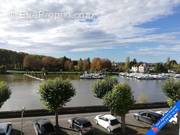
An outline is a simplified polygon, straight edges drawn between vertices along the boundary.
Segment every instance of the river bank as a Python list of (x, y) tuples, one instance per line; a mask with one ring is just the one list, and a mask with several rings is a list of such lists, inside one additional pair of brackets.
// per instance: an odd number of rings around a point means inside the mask
[[(42, 74), (42, 71), (25, 71), (11, 70), (7, 70), (6, 74), (25, 74), (29, 73)], [(79, 72), (81, 71), (64, 71), (54, 72), (50, 71), (46, 73), (51, 74), (66, 74), (79, 75), (85, 73), (83, 71)], [(119, 75), (119, 72), (104, 72), (105, 75)]]
[[(7, 74), (25, 74), (29, 73), (42, 74), (42, 71), (23, 71), (11, 70), (7, 70)], [(75, 75), (81, 74), (81, 72), (75, 71), (71, 72), (67, 71), (68, 72), (65, 71), (61, 71), (63, 72), (48, 72), (48, 74), (77, 74)]]

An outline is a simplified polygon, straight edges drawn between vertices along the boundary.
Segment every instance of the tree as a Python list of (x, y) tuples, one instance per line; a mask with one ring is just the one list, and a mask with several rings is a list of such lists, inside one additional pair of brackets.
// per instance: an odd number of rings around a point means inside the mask
[[(180, 80), (176, 81), (173, 79), (169, 80), (167, 80), (162, 87), (163, 91), (169, 99), (168, 98), (168, 103), (171, 107), (176, 101), (180, 100)], [(180, 122), (179, 124), (180, 120), (180, 112), (178, 112), (178, 117), (179, 129), (180, 127)]]
[(91, 70), (96, 71), (100, 71), (104, 69), (105, 70), (111, 70), (112, 66), (112, 64), (110, 60), (108, 59), (94, 58), (91, 63)]
[(119, 68), (119, 72), (125, 72), (126, 70), (125, 63), (120, 63), (118, 67)]
[(171, 59), (170, 58), (169, 56), (166, 60), (166, 63), (169, 63)]
[(112, 90), (114, 85), (118, 83), (118, 80), (116, 78), (110, 77), (108, 77), (102, 80), (97, 80), (93, 85), (93, 93), (94, 93), (96, 97), (100, 98), (104, 98), (102, 97), (108, 92)]
[(154, 68), (154, 72), (157, 73), (164, 73), (168, 72), (168, 70), (165, 65), (161, 63), (157, 63)]
[(137, 64), (137, 60), (134, 58), (132, 62), (134, 65)]
[(78, 62), (78, 69), (79, 71), (83, 71), (83, 60), (81, 58)]
[(126, 57), (125, 66), (126, 71), (129, 71), (130, 67), (130, 57)]
[(2, 106), (7, 99), (9, 99), (9, 98), (11, 94), (11, 92), (8, 86), (5, 82), (0, 82), (0, 107), (2, 107)]
[(5, 65), (1, 65), (0, 68), (0, 74), (2, 74), (6, 73), (7, 68), (6, 67)]
[(102, 62), (100, 58), (94, 58), (91, 63), (91, 70), (96, 71), (100, 71), (102, 68)]
[(41, 98), (41, 99), (48, 110), (55, 113), (56, 127), (58, 127), (59, 126), (58, 121), (58, 110), (64, 106), (65, 104), (71, 100), (71, 96), (72, 98), (75, 94), (75, 90), (70, 82), (71, 81), (65, 80), (60, 79), (62, 78), (57, 78), (53, 80), (47, 80), (41, 83), (39, 87), (39, 91)]
[(139, 63), (137, 61), (134, 57), (133, 61), (130, 61), (130, 67), (135, 66)]
[(108, 59), (104, 59), (100, 60), (102, 61), (102, 69), (107, 70), (105, 71), (111, 70), (112, 66), (112, 64), (110, 60)]
[(165, 65), (167, 69), (173, 69), (177, 64), (176, 60), (171, 60), (169, 56), (166, 61)]
[(108, 92), (104, 97), (103, 100), (105, 105), (110, 109), (112, 114), (116, 115), (121, 116), (122, 126), (122, 131), (124, 135), (125, 133), (125, 116), (131, 108), (135, 101), (134, 102), (134, 98), (130, 87), (128, 84), (122, 84), (118, 83), (120, 84), (115, 85), (112, 91)]
[(173, 70), (177, 73), (179, 74), (180, 72), (180, 64), (176, 64), (178, 65), (174, 65)]
[(32, 70), (41, 70), (42, 68), (42, 61), (40, 56), (32, 55), (26, 55), (23, 62), (23, 66), (25, 69)]
[(57, 59), (52, 57), (48, 57), (46, 56), (42, 58), (42, 63), (44, 68), (49, 71), (57, 71), (60, 67), (60, 61)]
[(84, 60), (83, 61), (83, 71), (89, 71), (90, 69), (90, 63), (91, 65), (90, 60), (89, 58)]
[(64, 70), (68, 71), (72, 71), (73, 69), (73, 62), (69, 60), (67, 60), (66, 62), (65, 60), (64, 66)]

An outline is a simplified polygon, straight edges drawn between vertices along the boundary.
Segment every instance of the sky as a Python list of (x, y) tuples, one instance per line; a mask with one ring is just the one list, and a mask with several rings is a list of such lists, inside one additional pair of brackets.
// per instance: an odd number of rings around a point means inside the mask
[(20, 52), (25, 52), (35, 54), (47, 55), (57, 57), (67, 56), (73, 59), (85, 58), (90, 57), (90, 58), (97, 57), (108, 58), (114, 61), (124, 61), (128, 55), (131, 59), (135, 58), (139, 61), (154, 62), (160, 62), (164, 61), (169, 57), (177, 60), (180, 64), (180, 0), (101, 0), (4, 0), (0, 5), (0, 48), (13, 50)]

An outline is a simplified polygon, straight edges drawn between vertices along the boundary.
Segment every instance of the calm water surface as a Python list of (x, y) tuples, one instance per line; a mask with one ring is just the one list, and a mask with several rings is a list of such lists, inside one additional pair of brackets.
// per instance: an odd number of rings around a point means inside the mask
[[(9, 85), (11, 89), (12, 93), (10, 98), (4, 104), (0, 110), (1, 111), (20, 110), (23, 106), (27, 109), (38, 109), (43, 108), (43, 106), (40, 100), (40, 97), (38, 93), (38, 87), (41, 82), (34, 79), (29, 78), (22, 75), (0, 75), (0, 81), (6, 81)], [(131, 86), (136, 102), (159, 102), (167, 100), (164, 94), (161, 89), (161, 87), (164, 81), (151, 80), (147, 80), (141, 81), (133, 79), (127, 79), (120, 77), (118, 77), (119, 81), (128, 83)], [(71, 80), (72, 83), (76, 90), (76, 96), (72, 98), (72, 100), (65, 106), (85, 106), (98, 105), (102, 105), (102, 100), (98, 99), (99, 98), (94, 97), (91, 89), (92, 85), (95, 80), (80, 80), (78, 75), (61, 75), (62, 78)], [(48, 77), (50, 78), (54, 78), (56, 76), (52, 75)]]

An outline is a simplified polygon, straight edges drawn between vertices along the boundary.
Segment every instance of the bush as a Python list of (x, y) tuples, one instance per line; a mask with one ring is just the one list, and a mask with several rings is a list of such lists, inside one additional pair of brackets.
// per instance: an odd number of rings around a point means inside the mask
[(0, 74), (5, 74), (7, 69), (5, 65), (1, 65), (0, 68)]
[(6, 100), (9, 99), (9, 98), (11, 94), (11, 92), (8, 86), (5, 82), (0, 82), (0, 108)]

